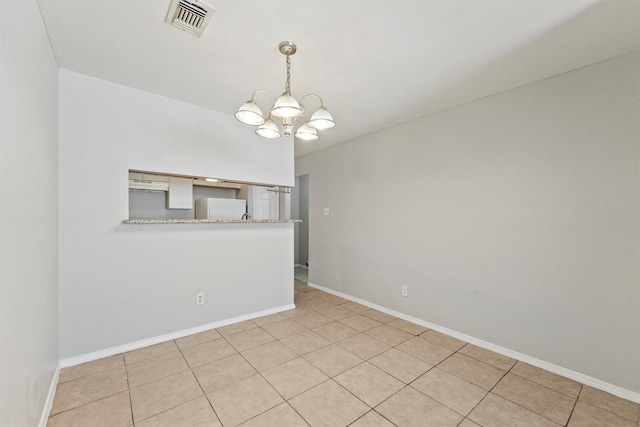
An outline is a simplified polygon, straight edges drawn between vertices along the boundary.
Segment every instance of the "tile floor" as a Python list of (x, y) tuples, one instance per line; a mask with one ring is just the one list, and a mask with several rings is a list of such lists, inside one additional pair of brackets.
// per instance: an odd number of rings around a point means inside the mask
[(639, 405), (425, 328), (309, 287), (300, 281), (295, 281), (296, 309), (228, 326), (65, 369), (61, 373), (48, 426), (125, 426), (147, 427), (154, 426), (239, 426), (250, 427), (327, 426), (331, 427), (436, 426), (484, 427), (495, 426), (610, 426), (639, 427)]

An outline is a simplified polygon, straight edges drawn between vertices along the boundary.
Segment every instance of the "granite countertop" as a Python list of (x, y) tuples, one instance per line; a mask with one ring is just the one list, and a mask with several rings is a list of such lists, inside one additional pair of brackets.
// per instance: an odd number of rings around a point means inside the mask
[(235, 219), (128, 219), (123, 221), (124, 224), (239, 224), (248, 223), (252, 224), (271, 223), (299, 223), (303, 221), (299, 219), (253, 219), (249, 220)]

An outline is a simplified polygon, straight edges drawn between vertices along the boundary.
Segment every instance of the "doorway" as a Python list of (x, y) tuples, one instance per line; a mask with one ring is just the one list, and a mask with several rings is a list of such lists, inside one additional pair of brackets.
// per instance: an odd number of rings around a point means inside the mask
[(302, 223), (295, 223), (294, 228), (294, 275), (295, 279), (308, 283), (309, 255), (309, 174), (299, 176), (295, 178), (295, 186), (292, 190), (291, 199), (291, 218), (302, 219)]

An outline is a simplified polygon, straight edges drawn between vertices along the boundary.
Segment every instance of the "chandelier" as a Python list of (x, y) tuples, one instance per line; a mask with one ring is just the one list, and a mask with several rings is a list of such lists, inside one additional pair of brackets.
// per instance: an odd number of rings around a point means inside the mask
[[(296, 53), (296, 45), (290, 41), (284, 41), (279, 44), (279, 51), (286, 56), (286, 84), (284, 93), (277, 100), (271, 92), (263, 89), (259, 89), (253, 92), (251, 99), (241, 106), (234, 116), (241, 122), (258, 127), (255, 132), (261, 137), (273, 139), (281, 137), (280, 130), (274, 121), (274, 117), (280, 124), (283, 132), (286, 137), (290, 136), (297, 120), (304, 116), (307, 120), (295, 131), (295, 137), (307, 141), (314, 141), (318, 139), (317, 129), (327, 129), (335, 126), (332, 116), (325, 108), (321, 97), (316, 94), (308, 94), (303, 96), (299, 103), (290, 93), (290, 69), (291, 65), (290, 56)], [(274, 102), (270, 109), (268, 117), (265, 119), (261, 110), (254, 100), (257, 92), (265, 92), (270, 94)], [(315, 97), (320, 101), (320, 106), (310, 117), (302, 101), (308, 97)]]

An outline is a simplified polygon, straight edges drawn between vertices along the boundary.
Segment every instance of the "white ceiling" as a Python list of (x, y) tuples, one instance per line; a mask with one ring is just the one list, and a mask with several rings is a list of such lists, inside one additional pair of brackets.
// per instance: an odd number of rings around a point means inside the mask
[[(321, 131), (318, 142), (294, 142), (297, 156), (433, 112), (549, 77), (640, 48), (640, 0), (268, 0), (207, 0), (216, 10), (203, 38), (197, 38), (164, 23), (171, 0), (38, 0), (59, 67), (184, 101), (232, 115), (258, 88), (278, 94), (284, 90), (285, 58), (277, 49), (281, 40), (293, 40), (299, 49), (292, 59), (291, 91), (299, 100), (305, 93), (318, 93), (336, 121), (336, 128)], [(268, 110), (269, 98), (256, 98), (264, 111)], [(258, 138), (251, 128), (238, 122), (238, 126), (247, 127), (247, 137)]]

